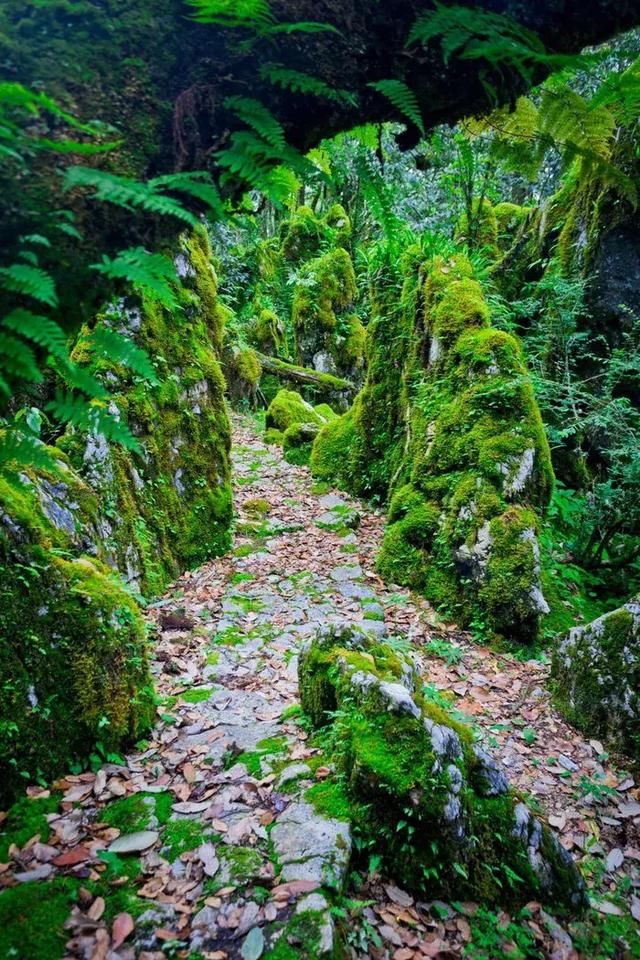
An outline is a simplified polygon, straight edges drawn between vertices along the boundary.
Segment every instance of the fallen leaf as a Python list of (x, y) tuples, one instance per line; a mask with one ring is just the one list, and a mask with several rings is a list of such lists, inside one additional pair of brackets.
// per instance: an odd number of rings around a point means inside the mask
[(133, 931), (135, 927), (134, 920), (130, 914), (124, 912), (116, 915), (113, 921), (112, 930), (112, 948), (116, 951)]
[(94, 921), (100, 920), (105, 910), (105, 900), (101, 897), (96, 897), (87, 912), (87, 915)]
[(122, 853), (141, 852), (153, 846), (159, 838), (159, 834), (155, 831), (141, 831), (121, 836), (115, 839), (109, 846), (109, 852), (118, 853)]
[(242, 944), (240, 950), (240, 954), (243, 960), (259, 960), (263, 953), (265, 945), (265, 941), (263, 933), (260, 927), (254, 927), (247, 935)]

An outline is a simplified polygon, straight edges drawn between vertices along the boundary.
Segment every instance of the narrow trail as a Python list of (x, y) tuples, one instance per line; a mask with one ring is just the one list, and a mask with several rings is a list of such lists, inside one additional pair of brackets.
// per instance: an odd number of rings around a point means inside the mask
[[(47, 814), (51, 836), (29, 837), (9, 850), (9, 864), (0, 866), (0, 885), (66, 883), (78, 902), (62, 913), (60, 935), (68, 958), (87, 960), (155, 960), (193, 955), (213, 960), (304, 957), (312, 918), (317, 955), (329, 950), (336, 931), (327, 898), (343, 883), (352, 844), (348, 824), (320, 816), (304, 793), (329, 773), (298, 715), (296, 658), (301, 642), (323, 622), (356, 622), (381, 635), (405, 635), (420, 655), (425, 679), (437, 696), (449, 695), (504, 765), (513, 785), (537, 802), (589, 876), (601, 877), (611, 890), (622, 884), (638, 913), (640, 802), (633, 778), (610, 767), (598, 742), (584, 740), (555, 713), (545, 687), (546, 665), (495, 653), (436, 623), (427, 603), (382, 583), (372, 569), (384, 518), (341, 494), (318, 492), (307, 469), (286, 464), (277, 448), (265, 446), (249, 420), (235, 421), (233, 465), (238, 523), (233, 553), (182, 576), (148, 614), (157, 631), (154, 672), (161, 699), (159, 724), (143, 749), (126, 757), (126, 764), (106, 763), (98, 772), (69, 775), (55, 785), (62, 793), (57, 811)], [(461, 956), (470, 937), (469, 919), (476, 906), (416, 903), (396, 876), (393, 883), (374, 874), (357, 895), (373, 902), (348, 924), (352, 956), (410, 960), (414, 957)], [(543, 956), (576, 957), (567, 935), (533, 904), (531, 925)], [(35, 799), (47, 800), (47, 791), (31, 790)]]

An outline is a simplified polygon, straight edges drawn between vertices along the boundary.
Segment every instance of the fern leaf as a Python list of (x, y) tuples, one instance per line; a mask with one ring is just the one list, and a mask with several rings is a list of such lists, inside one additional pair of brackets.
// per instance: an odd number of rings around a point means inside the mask
[(24, 295), (53, 307), (58, 303), (53, 278), (42, 269), (27, 264), (15, 263), (7, 267), (0, 267), (0, 286), (6, 290)]
[(318, 33), (328, 32), (342, 35), (340, 30), (332, 24), (326, 22), (310, 21), (301, 21), (297, 22), (279, 23), (269, 27), (265, 30), (265, 34), (285, 34), (289, 35), (298, 32), (313, 34)]
[(142, 292), (151, 300), (159, 302), (168, 309), (176, 309), (177, 303), (172, 286), (179, 283), (173, 263), (163, 255), (149, 253), (142, 247), (124, 249), (113, 259), (104, 254), (101, 263), (93, 264), (91, 268), (113, 279), (126, 280)]
[(267, 0), (186, 0), (195, 11), (192, 18), (199, 22), (213, 24), (229, 28), (241, 28), (263, 30), (274, 24), (274, 18)]
[(15, 377), (19, 377), (32, 383), (40, 383), (44, 378), (39, 370), (33, 350), (22, 340), (0, 331), (0, 355), (4, 358), (1, 366)]
[(139, 444), (128, 427), (120, 418), (119, 411), (113, 412), (102, 404), (88, 402), (84, 396), (67, 391), (57, 390), (53, 399), (48, 402), (45, 409), (61, 422), (72, 426), (81, 431), (89, 430), (117, 443), (128, 449), (140, 451)]
[(181, 192), (198, 199), (204, 203), (217, 218), (221, 219), (224, 215), (224, 206), (219, 192), (208, 171), (194, 171), (187, 173), (178, 173), (156, 177), (149, 181), (149, 185), (154, 189), (159, 187), (176, 192)]
[(92, 188), (94, 197), (99, 200), (112, 203), (123, 208), (131, 210), (137, 207), (146, 211), (162, 215), (170, 215), (192, 226), (198, 225), (198, 220), (176, 200), (165, 195), (148, 183), (144, 183), (92, 168), (76, 166), (67, 169), (64, 180), (64, 190), (76, 188)]
[(89, 346), (111, 361), (127, 367), (152, 384), (157, 385), (158, 381), (148, 354), (130, 339), (115, 331), (103, 326), (97, 326), (87, 338)]
[(68, 359), (68, 350), (65, 332), (55, 321), (46, 316), (35, 314), (20, 307), (12, 311), (2, 319), (1, 325), (44, 348), (52, 355), (62, 360)]
[(105, 400), (108, 396), (107, 391), (101, 382), (89, 372), (89, 370), (71, 362), (65, 363), (58, 363), (52, 362), (51, 365), (56, 371), (62, 382), (71, 387), (79, 390), (88, 396), (84, 398), (86, 403), (87, 397), (94, 399)]
[(225, 106), (232, 110), (246, 125), (252, 128), (272, 147), (277, 150), (283, 150), (285, 146), (285, 138), (284, 131), (281, 125), (269, 110), (260, 102), (252, 98), (235, 96), (225, 99)]
[(0, 432), (0, 469), (4, 473), (16, 474), (23, 471), (25, 467), (33, 468), (55, 474), (60, 472), (59, 462), (51, 450), (36, 436), (31, 432), (18, 429), (12, 426)]
[(416, 126), (423, 136), (425, 135), (425, 128), (416, 94), (403, 81), (396, 79), (389, 79), (369, 83), (368, 86), (385, 96), (404, 118), (408, 119), (412, 124)]
[(355, 106), (357, 102), (355, 95), (346, 90), (332, 87), (320, 79), (309, 74), (274, 64), (266, 64), (261, 69), (261, 77), (274, 85), (297, 93), (319, 97), (342, 103), (347, 103)]

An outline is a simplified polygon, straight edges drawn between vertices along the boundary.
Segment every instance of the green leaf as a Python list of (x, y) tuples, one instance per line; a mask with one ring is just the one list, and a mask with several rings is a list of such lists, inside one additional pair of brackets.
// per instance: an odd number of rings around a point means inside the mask
[(396, 79), (390, 79), (369, 83), (368, 86), (379, 92), (388, 99), (401, 114), (417, 127), (423, 136), (425, 135), (425, 128), (416, 94), (403, 81)]
[(0, 267), (0, 286), (9, 291), (21, 294), (54, 307), (57, 303), (57, 297), (54, 282), (51, 276), (42, 269), (27, 264), (15, 263), (7, 267)]

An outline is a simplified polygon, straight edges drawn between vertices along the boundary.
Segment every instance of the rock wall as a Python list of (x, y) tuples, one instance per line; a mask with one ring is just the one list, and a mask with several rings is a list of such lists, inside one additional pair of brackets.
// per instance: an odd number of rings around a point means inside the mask
[(461, 254), (446, 260), (437, 258), (418, 271), (410, 253), (405, 264), (409, 272), (402, 298), (404, 304), (390, 325), (375, 324), (369, 342), (369, 376), (350, 413), (323, 428), (315, 443), (310, 464), (319, 476), (345, 484), (349, 489), (389, 496), (389, 522), (377, 566), (387, 580), (417, 588), (435, 605), (458, 622), (518, 642), (529, 642), (536, 637), (540, 616), (548, 610), (540, 588), (540, 556), (537, 538), (538, 516), (549, 502), (553, 479), (548, 444), (518, 342), (510, 335), (491, 327), (488, 307), (469, 261)]
[[(142, 733), (154, 716), (152, 687), (148, 670), (145, 629), (136, 596), (155, 597), (181, 570), (227, 550), (232, 509), (229, 462), (230, 432), (219, 361), (222, 328), (207, 238), (202, 231), (182, 240), (175, 262), (183, 284), (175, 292), (178, 304), (174, 311), (143, 300), (119, 301), (96, 321), (108, 328), (126, 331), (149, 353), (158, 381), (153, 387), (110, 360), (91, 364), (95, 373), (109, 382), (114, 404), (125, 414), (141, 448), (135, 453), (106, 442), (101, 436), (70, 431), (58, 442), (58, 472), (27, 471), (16, 485), (0, 483), (0, 718), (0, 800), (12, 792), (22, 777), (52, 776), (72, 756), (85, 755), (97, 741), (108, 750)], [(75, 357), (82, 361), (83, 340), (81, 335)]]
[(555, 646), (552, 663), (552, 674), (559, 705), (570, 720), (590, 735), (601, 737), (614, 748), (636, 758), (640, 755), (640, 598), (635, 598), (620, 608), (605, 615), (584, 626), (575, 627)]

